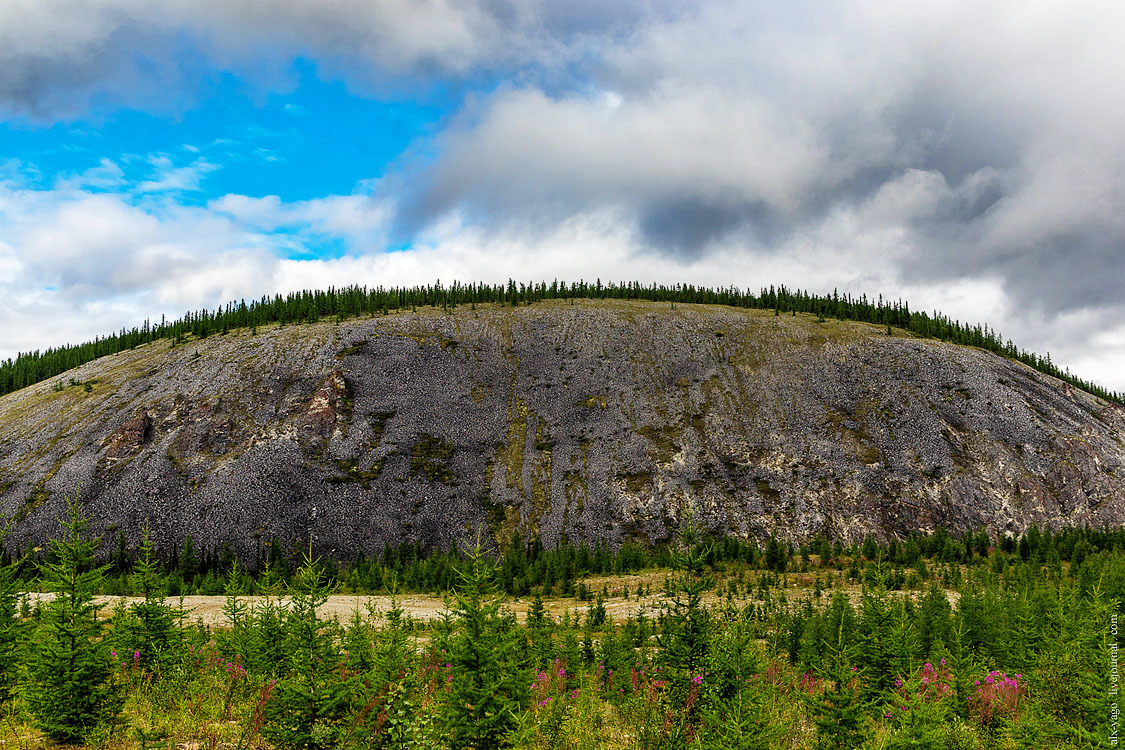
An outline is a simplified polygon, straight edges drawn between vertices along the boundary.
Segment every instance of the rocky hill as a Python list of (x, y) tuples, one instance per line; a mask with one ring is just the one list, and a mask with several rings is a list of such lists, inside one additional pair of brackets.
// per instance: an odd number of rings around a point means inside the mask
[(123, 530), (133, 542), (146, 522), (160, 545), (176, 543), (187, 533), (209, 547), (228, 542), (242, 554), (275, 537), (293, 546), (312, 537), (319, 552), (345, 557), (408, 539), (443, 546), (483, 530), (506, 540), (514, 528), (538, 532), (544, 541), (663, 539), (673, 532), (686, 505), (712, 530), (760, 538), (900, 536), (914, 529), (1021, 531), (1028, 526), (1125, 524), (1125, 410), (996, 354), (861, 324), (725, 307), (618, 301), (558, 301), (526, 306), (418, 310), (330, 324), (243, 329), (175, 346), (159, 341), (89, 363), (60, 377), (0, 398), (0, 511), (13, 520), (8, 547), (22, 547), (53, 534), (66, 498), (78, 491), (99, 531)]

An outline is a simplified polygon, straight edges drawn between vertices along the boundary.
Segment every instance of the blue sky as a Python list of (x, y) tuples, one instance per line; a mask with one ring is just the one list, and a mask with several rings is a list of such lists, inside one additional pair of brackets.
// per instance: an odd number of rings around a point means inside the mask
[(595, 277), (751, 287), (774, 284), (891, 297), (990, 326), (1088, 378), (1125, 391), (1125, 99), (1125, 10), (1111, 4), (948, 3), (898, 6), (852, 1), (780, 4), (754, 0), (573, 0), (567, 4), (511, 0), (323, 0), (315, 4), (242, 0), (44, 0), (0, 4), (0, 296), (0, 358), (239, 298), (338, 284)]
[(319, 77), (314, 60), (299, 59), (292, 61), (293, 90), (261, 93), (250, 88), (238, 75), (218, 70), (201, 83), (196, 102), (184, 112), (151, 112), (104, 102), (71, 119), (43, 123), (19, 114), (0, 124), (0, 153), (19, 160), (24, 168), (35, 175), (34, 185), (42, 188), (97, 168), (105, 159), (119, 167), (124, 182), (137, 185), (176, 170), (194, 168), (190, 184), (183, 187), (181, 202), (202, 204), (231, 193), (257, 197), (276, 195), (284, 201), (302, 201), (330, 194), (349, 194), (360, 182), (376, 177), (415, 140), (432, 133), (453, 106), (446, 98), (429, 94), (424, 101), (358, 95), (349, 91), (344, 81)]

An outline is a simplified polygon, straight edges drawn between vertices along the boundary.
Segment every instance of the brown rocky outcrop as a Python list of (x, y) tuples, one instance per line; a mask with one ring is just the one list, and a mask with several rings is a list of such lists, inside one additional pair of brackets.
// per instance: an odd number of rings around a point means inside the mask
[(312, 395), (298, 421), (302, 435), (309, 439), (321, 442), (331, 437), (334, 432), (346, 423), (350, 404), (348, 385), (342, 370), (337, 367), (332, 370), (322, 384)]
[(116, 461), (131, 458), (141, 451), (150, 433), (152, 426), (152, 418), (146, 411), (141, 413), (125, 422), (106, 438), (105, 458), (109, 461)]

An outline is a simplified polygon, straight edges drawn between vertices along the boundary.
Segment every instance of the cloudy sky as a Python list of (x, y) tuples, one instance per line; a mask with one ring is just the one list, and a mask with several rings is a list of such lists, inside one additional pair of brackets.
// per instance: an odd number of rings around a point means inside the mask
[(379, 0), (0, 0), (0, 358), (235, 299), (330, 285), (587, 278), (762, 287), (769, 284), (890, 296), (994, 329), (1111, 389), (1125, 390), (1125, 9), (1120, 2), (746, 2), (654, 0)]

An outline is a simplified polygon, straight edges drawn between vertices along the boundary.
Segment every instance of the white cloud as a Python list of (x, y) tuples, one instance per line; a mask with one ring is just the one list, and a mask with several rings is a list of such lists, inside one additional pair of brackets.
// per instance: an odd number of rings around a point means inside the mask
[[(235, 298), (257, 298), (284, 281), (285, 258), (319, 244), (325, 238), (339, 240), (352, 252), (370, 249), (382, 232), (387, 213), (366, 196), (331, 196), (325, 199), (286, 204), (278, 200), (228, 196), (209, 207), (179, 204), (175, 190), (138, 199), (133, 192), (87, 192), (83, 180), (62, 181), (49, 190), (8, 181), (0, 189), (0, 293), (10, 302), (0, 313), (0, 358), (15, 356), (18, 352), (85, 340), (158, 316), (180, 317), (186, 310), (217, 306)], [(158, 160), (157, 167), (171, 169), (171, 164)]]
[[(196, 190), (215, 165), (194, 153), (158, 159), (132, 184), (114, 161), (43, 188), (24, 165), (7, 165), (0, 180), (0, 288), (28, 310), (70, 304), (90, 327), (124, 316), (88, 336), (172, 307), (219, 303), (228, 297), (339, 283), (595, 276), (753, 286), (775, 284), (905, 298), (914, 306), (988, 324), (1079, 372), (1124, 390), (1121, 280), (1125, 272), (1125, 44), (1125, 6), (1111, 2), (890, 4), (851, 0), (812, 4), (738, 0), (545, 4), (527, 1), (390, 0), (144, 2), (140, 0), (24, 1), (0, 5), (0, 106), (50, 121), (104, 100), (152, 109), (184, 107), (203, 70), (228, 69), (267, 91), (291, 87), (290, 60), (303, 55), (356, 91), (419, 91), (434, 85), (473, 92), (430, 141), (418, 143), (383, 178), (350, 194), (302, 202), (229, 195), (195, 207), (177, 202), (175, 193)], [(10, 311), (0, 323), (39, 345), (51, 335)], [(344, 246), (345, 258), (315, 259), (307, 252), (329, 242)], [(381, 253), (390, 242), (413, 242), (410, 252)]]
[(185, 166), (176, 166), (170, 157), (159, 155), (149, 158), (156, 172), (151, 179), (140, 182), (135, 188), (136, 193), (161, 193), (171, 191), (199, 191), (202, 179), (208, 174), (219, 169), (219, 165), (210, 162), (205, 159), (197, 159)]

